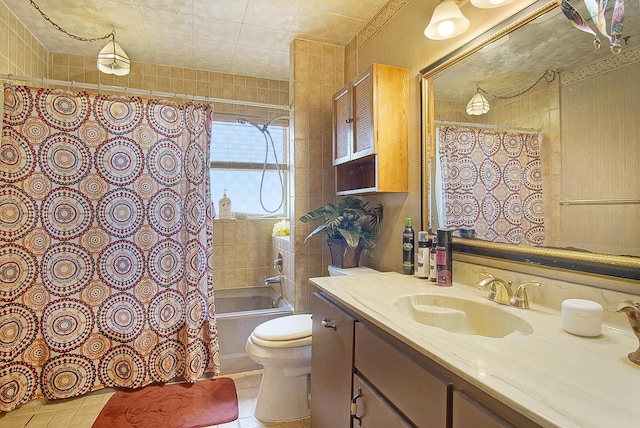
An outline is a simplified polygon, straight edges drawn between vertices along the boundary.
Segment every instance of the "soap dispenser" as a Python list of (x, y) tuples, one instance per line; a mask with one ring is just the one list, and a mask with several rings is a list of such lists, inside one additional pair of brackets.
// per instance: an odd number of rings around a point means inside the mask
[(219, 201), (219, 218), (222, 219), (230, 219), (232, 218), (231, 211), (231, 200), (228, 198), (226, 193), (227, 189), (224, 189), (223, 196)]

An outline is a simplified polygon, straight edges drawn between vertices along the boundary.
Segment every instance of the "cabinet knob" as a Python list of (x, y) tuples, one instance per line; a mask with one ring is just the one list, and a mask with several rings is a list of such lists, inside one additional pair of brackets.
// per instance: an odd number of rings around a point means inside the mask
[(330, 324), (326, 317), (323, 317), (322, 321), (321, 319), (321, 325), (326, 328), (330, 328), (334, 330), (335, 332), (337, 329), (337, 328), (335, 324)]
[(357, 413), (357, 399), (361, 397), (362, 397), (362, 393), (361, 388), (358, 388), (358, 392), (355, 394), (351, 400), (350, 410), (351, 416), (353, 419), (357, 420), (360, 426), (361, 426), (362, 422), (362, 420), (361, 422), (362, 416), (358, 416)]
[(349, 119), (345, 119), (345, 123), (352, 123), (353, 121), (353, 119), (351, 118), (347, 118)]

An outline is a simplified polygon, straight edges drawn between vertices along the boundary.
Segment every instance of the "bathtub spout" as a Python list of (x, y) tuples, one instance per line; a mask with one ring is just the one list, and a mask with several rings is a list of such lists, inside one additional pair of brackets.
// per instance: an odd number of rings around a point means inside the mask
[(267, 286), (273, 284), (281, 284), (282, 279), (283, 275), (276, 275), (272, 277), (264, 277), (264, 285)]

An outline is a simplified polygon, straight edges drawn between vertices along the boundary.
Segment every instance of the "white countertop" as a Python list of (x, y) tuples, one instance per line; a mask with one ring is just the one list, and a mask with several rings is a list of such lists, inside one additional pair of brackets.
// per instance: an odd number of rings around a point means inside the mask
[(533, 304), (529, 311), (500, 305), (501, 309), (518, 315), (533, 326), (533, 333), (527, 336), (517, 332), (502, 338), (493, 338), (453, 333), (419, 323), (398, 311), (393, 303), (401, 296), (419, 293), (430, 293), (485, 300), (487, 292), (453, 282), (453, 287), (438, 287), (431, 282), (395, 273), (376, 273), (350, 276), (312, 278), (311, 282), (343, 305), (441, 365), (542, 426), (555, 427), (600, 427), (605, 428), (640, 427), (640, 366), (628, 361), (627, 354), (638, 348), (638, 340), (629, 328), (621, 329), (604, 324), (602, 336), (587, 339), (564, 332), (560, 312)]

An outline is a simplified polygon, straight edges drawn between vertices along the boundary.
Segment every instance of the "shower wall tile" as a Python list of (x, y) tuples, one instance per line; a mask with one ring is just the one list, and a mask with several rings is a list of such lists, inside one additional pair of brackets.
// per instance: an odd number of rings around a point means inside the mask
[(0, 2), (0, 73), (20, 76), (40, 78), (46, 77), (47, 68), (47, 56), (46, 51), (42, 45), (33, 35), (16, 17), (12, 12), (10, 12), (3, 2)]
[(335, 201), (335, 180), (331, 160), (326, 158), (327, 152), (331, 147), (332, 98), (334, 93), (344, 85), (344, 47), (300, 39), (296, 39), (291, 43), (290, 56), (290, 96), (294, 119), (294, 130), (291, 134), (294, 159), (293, 163), (295, 182), (292, 221), (292, 235), (295, 258), (294, 281), (296, 287), (292, 290), (286, 289), (285, 292), (293, 291), (295, 295), (286, 295), (287, 300), (294, 303), (296, 312), (309, 312), (310, 288), (308, 278), (326, 274), (326, 267), (329, 263), (327, 245), (322, 236), (315, 236), (305, 243), (304, 241), (308, 234), (318, 223), (310, 224), (300, 222), (299, 217), (309, 211), (327, 203)]
[(262, 285), (264, 276), (274, 276), (272, 265), (272, 239), (271, 234), (274, 225), (279, 219), (261, 219), (257, 220), (251, 219), (215, 219), (213, 223), (214, 231), (214, 252), (213, 261), (215, 289), (224, 289), (242, 288)]

